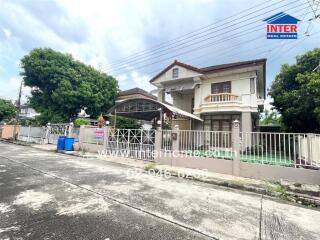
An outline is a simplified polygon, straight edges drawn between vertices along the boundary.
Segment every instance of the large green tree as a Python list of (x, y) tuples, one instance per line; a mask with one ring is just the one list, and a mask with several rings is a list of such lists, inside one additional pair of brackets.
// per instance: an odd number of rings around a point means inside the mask
[(276, 110), (282, 115), (282, 121), (285, 126), (287, 131), (296, 132), (320, 132), (320, 72), (314, 71), (320, 60), (320, 47), (308, 52), (301, 56), (296, 56), (296, 63), (291, 65), (287, 64), (282, 65), (280, 73), (276, 77), (271, 86), (269, 94), (274, 100), (272, 104)]
[(86, 112), (93, 118), (97, 118), (99, 114), (105, 112), (113, 105), (115, 97), (118, 92), (118, 83), (116, 79), (106, 74), (80, 62), (74, 59), (71, 55), (58, 52), (48, 48), (38, 48), (32, 50), (29, 54), (23, 57), (21, 61), (22, 70), (21, 74), (25, 85), (31, 87), (31, 96), (29, 100), (30, 105), (38, 112), (42, 114), (38, 117), (42, 124), (49, 122), (65, 122), (75, 118), (82, 108), (86, 107)]
[(0, 122), (3, 121), (9, 121), (14, 117), (16, 112), (16, 108), (12, 102), (8, 100), (2, 99), (0, 99)]

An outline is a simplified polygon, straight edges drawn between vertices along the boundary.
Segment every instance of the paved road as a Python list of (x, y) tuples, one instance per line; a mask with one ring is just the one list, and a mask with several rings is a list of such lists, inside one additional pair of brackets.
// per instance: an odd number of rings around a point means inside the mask
[(251, 194), (206, 184), (175, 178), (167, 179), (146, 174), (132, 174), (133, 168), (118, 164), (107, 162), (100, 159), (86, 159), (49, 152), (45, 152), (28, 147), (0, 143), (0, 239), (145, 239), (309, 239), (319, 239), (320, 233), (320, 212), (315, 210), (287, 204), (272, 200), (257, 194)]

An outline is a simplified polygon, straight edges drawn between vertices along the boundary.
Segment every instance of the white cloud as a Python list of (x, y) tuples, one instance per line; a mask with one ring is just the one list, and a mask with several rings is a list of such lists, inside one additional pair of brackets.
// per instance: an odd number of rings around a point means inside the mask
[(10, 38), (12, 34), (10, 30), (6, 28), (4, 28), (2, 29), (4, 34), (6, 38)]
[[(83, 0), (43, 0), (36, 3), (25, 0), (2, 0), (0, 11), (0, 85), (11, 85), (10, 81), (19, 77), (19, 69), (16, 63), (22, 56), (35, 47), (50, 47), (60, 51), (71, 53), (74, 57), (97, 68), (104, 70), (110, 63), (134, 53), (146, 50), (151, 47), (222, 19), (251, 6), (256, 4), (253, 0), (243, 1), (227, 0), (222, 4), (217, 0), (188, 0), (180, 1), (164, 0), (160, 1), (138, 0), (119, 0), (115, 1)], [(152, 89), (149, 80), (155, 71), (166, 65), (162, 62), (145, 68), (138, 68), (137, 64), (127, 64), (121, 71), (113, 72), (119, 81), (121, 89), (128, 89), (136, 86), (148, 90)], [(202, 55), (208, 55), (202, 66), (216, 64), (215, 57), (218, 51), (222, 52), (234, 44), (229, 42), (224, 45), (204, 49)], [(219, 62), (245, 60), (249, 52), (227, 59), (219, 56)], [(17, 89), (0, 89), (0, 95), (5, 95), (11, 98), (16, 98)], [(198, 63), (190, 60), (199, 54), (200, 52), (177, 58), (183, 61), (187, 57), (189, 65)], [(268, 79), (272, 79), (276, 71), (274, 67), (267, 70)], [(300, 53), (306, 50), (307, 46), (301, 46)], [(291, 60), (297, 52), (292, 51), (290, 56)], [(158, 57), (153, 57), (150, 62), (158, 61)], [(288, 61), (288, 56), (283, 54), (283, 60)], [(311, 46), (316, 46), (318, 42), (314, 40)], [(244, 43), (251, 37), (245, 36)], [(249, 49), (254, 49), (254, 45), (250, 44)], [(235, 54), (237, 49), (230, 53)], [(107, 70), (108, 74), (113, 73)], [(233, 41), (241, 41), (237, 39)]]
[(271, 102), (273, 102), (273, 99), (269, 97), (268, 96), (265, 100), (264, 104), (264, 108), (265, 110), (269, 110), (270, 111), (271, 110), (273, 106), (272, 107)]
[[(13, 100), (17, 100), (19, 91), (19, 89), (21, 82), (21, 78), (13, 77), (12, 78), (8, 78), (10, 79), (6, 81), (5, 87), (1, 88), (0, 97), (3, 98)], [(21, 100), (22, 102), (26, 102), (27, 100), (27, 96), (29, 96), (31, 91), (32, 90), (28, 87), (23, 86), (25, 87), (22, 88), (22, 95)]]
[(131, 78), (133, 82), (134, 82), (137, 87), (144, 89), (147, 91), (150, 91), (155, 88), (150, 84), (149, 83), (150, 77), (146, 75), (142, 75), (138, 72), (136, 71), (132, 71), (131, 74)]

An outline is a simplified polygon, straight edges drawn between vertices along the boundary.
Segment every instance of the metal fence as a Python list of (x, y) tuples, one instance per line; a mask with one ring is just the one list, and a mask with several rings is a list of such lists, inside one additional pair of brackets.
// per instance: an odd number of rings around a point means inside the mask
[(155, 131), (155, 130), (131, 129), (113, 129), (109, 128), (108, 140), (106, 143), (106, 150), (111, 152), (111, 153), (123, 156), (140, 159), (149, 160), (153, 160), (154, 158)]
[(154, 158), (155, 130), (131, 129), (115, 129), (110, 127), (108, 128), (100, 128), (94, 127), (86, 126), (81, 129), (80, 139), (81, 139), (80, 143), (83, 149), (87, 149), (94, 146), (94, 149), (96, 149), (102, 153), (109, 155), (127, 157), (146, 160), (152, 161)]
[[(155, 145), (156, 141), (161, 143), (158, 150), (171, 153), (175, 151), (183, 157), (187, 155), (193, 157), (195, 161), (201, 157), (231, 160), (239, 156), (241, 162), (271, 165), (289, 167), (300, 167), (312, 169), (320, 169), (320, 134), (281, 133), (241, 132), (238, 136), (229, 131), (211, 131), (189, 130), (160, 130), (122, 129), (86, 127), (81, 130), (81, 142), (95, 146), (94, 150), (105, 150), (108, 155), (124, 156), (134, 158), (148, 160), (154, 160)], [(232, 145), (237, 142), (237, 146)]]
[[(17, 139), (20, 141), (42, 144), (56, 144), (59, 137), (60, 136), (71, 136), (77, 138), (78, 138), (79, 132), (79, 128), (74, 128), (72, 125), (68, 124), (60, 123), (62, 124), (49, 124), (46, 126), (41, 127), (23, 126), (17, 126)], [(13, 138), (13, 134), (12, 130), (10, 134), (9, 132), (10, 137)], [(9, 127), (11, 126), (7, 126), (5, 127)]]
[(186, 154), (191, 156), (200, 157), (214, 157), (228, 159), (232, 159), (232, 150), (231, 131), (211, 131), (189, 130), (162, 130), (162, 150), (167, 151), (172, 151), (172, 143), (177, 137), (178, 145), (178, 150), (180, 154)]
[(70, 123), (58, 123), (54, 124), (48, 124), (46, 127), (47, 130), (48, 128), (48, 132), (46, 137), (47, 141), (47, 143), (53, 144), (57, 144), (57, 139), (58, 141), (59, 136), (67, 136), (72, 135), (73, 127)]
[(274, 133), (252, 132), (247, 132), (245, 133), (241, 133), (241, 160), (247, 162), (285, 166), (315, 168), (320, 168), (320, 134), (286, 133)]
[(46, 129), (43, 127), (38, 127), (24, 126), (20, 126), (19, 129), (17, 139), (18, 137), (18, 140), (27, 142), (34, 143), (42, 144), (45, 138), (46, 133)]

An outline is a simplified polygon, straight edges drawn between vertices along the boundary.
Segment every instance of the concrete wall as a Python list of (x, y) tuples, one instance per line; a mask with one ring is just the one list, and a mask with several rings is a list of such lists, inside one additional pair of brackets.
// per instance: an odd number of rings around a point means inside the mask
[(232, 174), (232, 160), (217, 159), (213, 158), (199, 157), (193, 157), (185, 155), (183, 156), (175, 157), (165, 156), (165, 153), (160, 153), (162, 154), (159, 156), (164, 156), (156, 159), (156, 162), (160, 164), (170, 165), (171, 166), (184, 167), (196, 169), (202, 169), (200, 170), (206, 169), (213, 172), (224, 174)]
[(80, 142), (80, 148), (81, 150), (93, 153), (98, 153), (100, 151), (104, 150), (104, 146), (100, 144), (96, 144), (86, 143)]
[[(172, 147), (173, 153), (167, 153), (161, 150), (161, 131), (156, 131), (154, 148), (156, 152), (155, 155), (155, 162), (172, 166), (200, 169), (206, 169), (210, 171), (218, 173), (264, 180), (279, 181), (283, 179), (300, 183), (311, 184), (320, 184), (320, 170), (314, 170), (301, 168), (285, 167), (271, 165), (240, 162), (240, 153), (239, 122), (233, 122), (232, 135), (232, 151), (234, 152), (234, 156), (233, 160), (227, 160), (218, 158), (200, 157), (181, 154), (179, 150), (179, 134), (177, 134), (177, 139), (172, 141)], [(107, 143), (101, 144), (94, 144), (82, 142), (83, 137), (81, 132), (84, 128), (80, 128), (80, 143), (81, 149), (91, 152), (96, 153), (100, 150), (106, 149)], [(178, 133), (177, 129), (172, 131)]]
[[(1, 138), (6, 139), (11, 139), (13, 138), (14, 126), (15, 125), (4, 125), (2, 128)], [(18, 124), (16, 127), (16, 134), (18, 134), (20, 129), (20, 127)]]
[[(301, 168), (285, 167), (271, 165), (248, 163), (240, 161), (240, 141), (239, 134), (240, 126), (239, 121), (234, 121), (232, 128), (232, 150), (234, 154), (233, 160), (229, 160), (214, 158), (191, 156), (181, 154), (179, 150), (179, 134), (177, 135), (177, 139), (172, 142), (172, 155), (166, 155), (161, 150), (161, 144), (156, 147), (155, 148), (157, 152), (155, 161), (158, 163), (163, 164), (180, 167), (184, 167), (198, 169), (206, 169), (210, 171), (218, 173), (264, 180), (279, 181), (283, 179), (300, 183), (313, 184), (320, 184), (320, 170), (305, 169)], [(161, 133), (156, 132), (156, 138), (160, 139), (156, 141), (161, 143)], [(178, 130), (174, 129), (173, 132)]]
[(311, 184), (320, 184), (320, 170), (315, 170), (299, 168), (285, 167), (276, 166), (270, 165), (257, 164), (247, 163), (240, 163), (240, 176), (245, 177), (258, 179), (265, 180), (278, 181), (281, 179), (302, 183)]
[[(240, 162), (238, 176), (256, 179), (274, 181), (280, 181), (280, 179), (301, 183), (308, 184), (320, 184), (320, 171), (316, 170), (297, 168), (275, 166), (271, 165), (256, 164), (250, 163)], [(161, 157), (155, 160), (157, 163), (162, 164), (179, 167), (184, 167), (203, 170), (203, 168), (216, 173), (233, 175), (233, 160), (228, 160), (212, 158), (198, 157), (183, 156), (181, 157)]]

